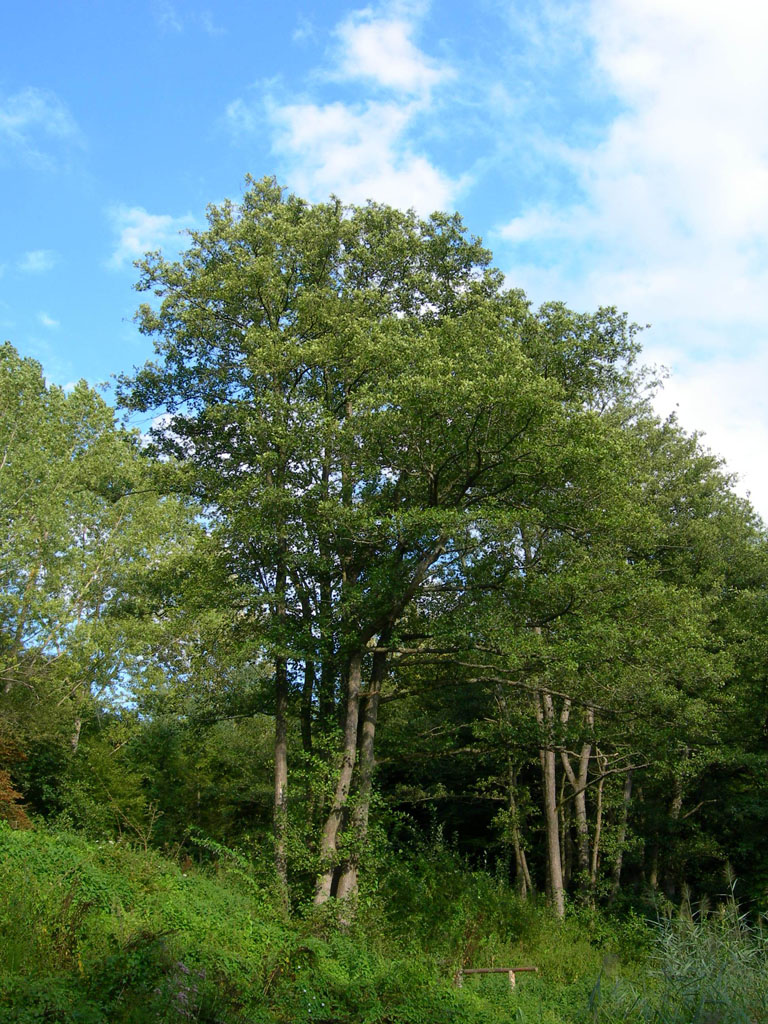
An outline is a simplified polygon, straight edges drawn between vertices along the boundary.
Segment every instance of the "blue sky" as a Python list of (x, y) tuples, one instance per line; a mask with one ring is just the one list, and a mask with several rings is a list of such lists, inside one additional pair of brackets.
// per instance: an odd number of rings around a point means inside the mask
[(472, 232), (483, 236), (512, 285), (523, 287), (535, 303), (560, 298), (579, 310), (614, 304), (651, 329), (644, 336), (646, 360), (673, 371), (659, 403), (725, 457), (764, 517), (768, 517), (768, 401), (768, 60), (768, 5), (747, 0), (543, 0), (399, 2), (365, 6), (347, 3), (145, 0), (28, 0), (4, 6), (0, 50), (0, 336), (41, 361), (50, 380), (66, 386), (81, 376), (94, 383), (141, 362), (152, 353), (130, 322), (137, 300), (133, 260), (148, 248), (179, 249), (182, 229), (203, 224), (205, 204), (241, 194), (244, 175), (273, 175), (304, 197), (322, 201), (331, 191), (352, 202), (374, 199), (420, 210), (459, 209)]

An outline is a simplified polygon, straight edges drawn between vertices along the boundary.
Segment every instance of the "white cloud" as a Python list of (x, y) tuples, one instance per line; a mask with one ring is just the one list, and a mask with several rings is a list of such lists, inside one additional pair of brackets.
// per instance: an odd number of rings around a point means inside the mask
[(450, 178), (410, 147), (404, 136), (413, 113), (408, 106), (384, 103), (367, 103), (356, 107), (342, 103), (333, 103), (322, 106), (306, 103), (271, 106), (269, 114), (275, 132), (274, 149), (289, 161), (291, 185), (301, 194), (311, 198), (323, 198), (333, 191), (346, 201), (359, 203), (372, 199), (402, 208), (413, 207), (423, 214), (450, 205), (462, 183)]
[(38, 313), (38, 321), (45, 327), (49, 329), (57, 329), (60, 325), (59, 321), (51, 318), (46, 312), (42, 311)]
[(154, 0), (152, 7), (153, 15), (158, 26), (164, 31), (179, 33), (183, 31), (183, 19), (176, 7), (168, 0)]
[(201, 28), (206, 34), (212, 37), (220, 36), (226, 34), (226, 30), (218, 25), (215, 21), (213, 15), (210, 11), (206, 10), (200, 13), (198, 17), (198, 21)]
[(51, 166), (51, 160), (42, 147), (51, 141), (81, 142), (80, 132), (74, 119), (66, 106), (55, 93), (34, 87), (29, 87), (0, 100), (0, 144), (11, 150), (27, 162), (46, 167)]
[(338, 68), (334, 76), (343, 79), (361, 78), (369, 80), (382, 87), (400, 92), (424, 97), (436, 84), (452, 75), (451, 69), (430, 58), (415, 46), (410, 38), (415, 28), (414, 22), (404, 17), (374, 17), (369, 10), (353, 12), (335, 31), (339, 39)]
[(255, 106), (250, 104), (241, 98), (237, 98), (227, 105), (225, 113), (225, 121), (232, 134), (238, 138), (244, 138), (257, 131), (264, 121), (264, 111), (261, 105)]
[(764, 344), (758, 352), (718, 356), (706, 362), (697, 361), (690, 353), (672, 350), (660, 353), (673, 371), (666, 385), (655, 401), (656, 408), (663, 416), (675, 411), (686, 430), (704, 430), (703, 442), (712, 450), (724, 458), (729, 469), (739, 475), (736, 491), (745, 495), (749, 493), (756, 508), (768, 519), (768, 479), (765, 473), (765, 454), (768, 449), (768, 419), (755, 414), (763, 407), (768, 370), (768, 346)]
[(25, 252), (23, 256), (17, 263), (17, 269), (22, 272), (27, 273), (40, 273), (48, 271), (52, 269), (58, 261), (58, 254), (52, 250), (39, 249)]
[(505, 240), (517, 243), (521, 242), (540, 241), (546, 239), (579, 239), (592, 230), (592, 220), (585, 209), (579, 208), (563, 211), (545, 203), (528, 210), (500, 228), (498, 234)]
[(313, 21), (303, 15), (299, 15), (297, 19), (297, 25), (292, 34), (292, 39), (294, 43), (303, 43), (314, 42), (317, 37), (317, 30)]
[(621, 107), (600, 142), (590, 147), (549, 149), (550, 168), (574, 179), (581, 197), (567, 204), (534, 203), (500, 230), (501, 237), (515, 245), (514, 283), (534, 289), (536, 299), (558, 296), (584, 308), (607, 302), (628, 310), (633, 318), (655, 325), (645, 341), (679, 354), (669, 389), (680, 398), (681, 419), (686, 427), (704, 429), (711, 447), (725, 454), (733, 468), (740, 471), (768, 515), (768, 490), (757, 483), (768, 437), (768, 424), (764, 396), (768, 367), (757, 339), (766, 335), (768, 320), (768, 124), (764, 103), (768, 90), (768, 6), (741, 0), (724, 5), (690, 0), (590, 0), (585, 23), (598, 73)]
[(108, 212), (117, 236), (117, 244), (107, 264), (114, 269), (120, 269), (127, 263), (141, 258), (147, 252), (163, 248), (177, 252), (183, 242), (179, 236), (184, 229), (194, 226), (195, 220), (191, 215), (176, 217), (165, 214), (150, 214), (142, 207), (137, 206), (131, 207), (120, 205), (113, 208)]
[[(332, 192), (348, 202), (379, 201), (425, 213), (450, 206), (469, 179), (451, 177), (426, 156), (414, 136), (435, 112), (433, 93), (438, 85), (452, 76), (452, 69), (428, 56), (413, 43), (419, 11), (401, 4), (387, 17), (366, 9), (351, 14), (335, 28), (330, 67), (312, 73), (311, 78), (345, 86), (343, 99), (320, 103), (312, 95), (300, 101), (282, 102), (274, 98), (275, 83), (270, 83), (267, 100), (252, 104), (240, 98), (229, 104), (225, 117), (234, 135), (242, 140), (267, 126), (273, 131), (273, 151), (282, 162), (282, 172), (291, 187), (309, 199), (324, 199)], [(367, 84), (376, 91), (370, 97), (361, 92)], [(355, 100), (346, 99), (350, 85), (355, 89)]]
[(201, 29), (204, 33), (212, 37), (223, 35), (226, 30), (217, 25), (211, 11), (207, 9), (195, 12), (190, 10), (186, 7), (180, 7), (169, 0), (153, 0), (151, 10), (156, 24), (161, 31), (165, 33), (182, 34), (188, 27)]
[(768, 63), (762, 58), (768, 43), (768, 9), (743, 0), (725, 6), (678, 0), (593, 0), (588, 26), (593, 39), (597, 64), (624, 108), (600, 144), (588, 150), (560, 150), (563, 166), (576, 176), (584, 200), (558, 210), (534, 205), (501, 231), (509, 240), (539, 242), (546, 236), (591, 243), (595, 250), (583, 277), (594, 289), (603, 281), (617, 301), (646, 302), (654, 312), (686, 308), (698, 294), (698, 316), (763, 315), (768, 311), (768, 294), (757, 297), (743, 283), (756, 277), (763, 286), (768, 225), (768, 126), (763, 109), (768, 87)]
[[(361, 203), (371, 199), (405, 209), (412, 207), (424, 214), (450, 206), (469, 180), (467, 176), (456, 178), (444, 172), (426, 156), (415, 135), (435, 112), (433, 93), (437, 85), (453, 77), (453, 70), (420, 50), (414, 42), (419, 10), (402, 3), (393, 5), (390, 15), (379, 14), (368, 8), (351, 13), (336, 27), (330, 53), (331, 67), (311, 70), (310, 81), (336, 84), (344, 96), (334, 101), (318, 102), (312, 94), (300, 100), (285, 101), (274, 97), (279, 83), (262, 83), (260, 92), (267, 96), (252, 102), (240, 97), (229, 102), (224, 119), (233, 135), (246, 144), (250, 136), (266, 127), (272, 132), (272, 151), (281, 161), (283, 174), (290, 185), (310, 200), (323, 200), (333, 193), (346, 202)], [(300, 42), (309, 30), (302, 24), (296, 37)], [(363, 90), (367, 84), (375, 90), (369, 97)], [(347, 99), (351, 86), (354, 90), (354, 100)]]

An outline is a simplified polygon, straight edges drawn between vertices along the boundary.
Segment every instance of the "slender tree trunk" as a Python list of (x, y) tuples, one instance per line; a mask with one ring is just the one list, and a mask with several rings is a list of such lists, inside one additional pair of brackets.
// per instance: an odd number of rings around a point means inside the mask
[(624, 850), (626, 839), (628, 820), (628, 815), (632, 792), (632, 786), (633, 774), (631, 770), (627, 772), (624, 785), (621, 818), (618, 834), (617, 851), (616, 859), (613, 865), (610, 899), (614, 900), (619, 893)]
[[(274, 769), (274, 788), (273, 819), (275, 846), (275, 868), (284, 906), (288, 909), (287, 844), (287, 808), (288, 786), (287, 735), (288, 701), (289, 694), (287, 658), (281, 653), (275, 656), (274, 665), (275, 702)], [(286, 604), (287, 573), (285, 560), (286, 544), (284, 536), (278, 534), (275, 561), (275, 595), (271, 610), (278, 627), (277, 644), (279, 650), (283, 643), (287, 613)], [(267, 476), (268, 484), (279, 492), (283, 486), (283, 473), (269, 470)]]
[(304, 675), (301, 698), (300, 720), (301, 726), (302, 747), (306, 754), (312, 752), (312, 705), (315, 686), (316, 674), (314, 661), (307, 658), (304, 665)]
[[(338, 899), (357, 894), (358, 889), (358, 877), (360, 856), (363, 850), (367, 835), (375, 760), (374, 753), (374, 744), (381, 690), (386, 674), (388, 656), (386, 651), (375, 651), (370, 684), (364, 704), (359, 743), (359, 782), (356, 801), (351, 820), (354, 837), (354, 847), (340, 874), (337, 891)], [(383, 635), (379, 642), (384, 647), (389, 641), (389, 635)]]
[(573, 862), (573, 844), (571, 834), (571, 806), (565, 802), (565, 793), (566, 779), (564, 773), (560, 778), (558, 797), (558, 808), (560, 843), (560, 852), (563, 877), (563, 886), (566, 891), (570, 884)]
[[(674, 833), (674, 844), (670, 844), (673, 848), (667, 852), (664, 874), (664, 885), (665, 893), (670, 900), (675, 900), (684, 887), (683, 866), (674, 864), (673, 855), (674, 847), (678, 845), (676, 832), (682, 809), (683, 799), (683, 781), (681, 776), (676, 774), (673, 785), (673, 793), (669, 809), (669, 816)], [(689, 752), (687, 746), (684, 750), (684, 758), (687, 759)]]
[(322, 661), (320, 667), (318, 691), (318, 713), (317, 720), (319, 731), (334, 722), (337, 714), (336, 689), (338, 674), (338, 660), (334, 647), (332, 638), (331, 617), (327, 609), (331, 607), (330, 588), (323, 585), (321, 589), (321, 605), (320, 614), (328, 623), (327, 627), (323, 627), (323, 636), (321, 650)]
[(71, 747), (73, 754), (77, 752), (79, 746), (82, 722), (80, 716), (77, 716), (75, 720), (72, 734), (70, 739)]
[[(565, 750), (561, 751), (561, 758), (566, 775), (573, 791), (573, 811), (576, 823), (577, 839), (577, 858), (580, 887), (585, 888), (590, 884), (590, 844), (586, 797), (590, 761), (592, 753), (592, 741), (584, 741), (579, 755), (578, 774), (574, 772), (570, 756)], [(585, 721), (591, 732), (594, 725), (594, 712), (588, 708)]]
[[(330, 568), (331, 554), (327, 540), (322, 538), (319, 546), (322, 568), (319, 577), (319, 596), (318, 619), (320, 642), (320, 667), (317, 696), (318, 700), (318, 725), (321, 730), (324, 723), (333, 723), (336, 713), (336, 693), (337, 667), (333, 639), (333, 599)], [(321, 495), (327, 500), (329, 492), (330, 468), (326, 454), (323, 462)]]
[(278, 656), (275, 660), (275, 733), (274, 756), (274, 813), (275, 863), (278, 880), (282, 888), (284, 901), (287, 901), (287, 802), (288, 780), (287, 747), (288, 682), (286, 659)]
[(515, 885), (520, 896), (524, 899), (534, 891), (527, 863), (527, 859), (521, 838), (516, 799), (517, 778), (515, 771), (510, 761), (508, 769), (509, 815), (510, 815), (512, 840), (515, 859)]
[(579, 870), (585, 879), (589, 876), (590, 862), (590, 851), (589, 830), (586, 800), (586, 788), (588, 781), (588, 767), (591, 754), (591, 744), (585, 743), (582, 747), (579, 765), (579, 774), (576, 779), (576, 791), (574, 797), (574, 813), (576, 818), (578, 839), (578, 858)]
[(304, 660), (304, 666), (300, 708), (300, 722), (302, 746), (305, 753), (312, 753), (312, 714), (316, 683), (316, 666), (313, 648), (313, 608), (308, 591), (304, 587), (298, 588), (299, 592), (302, 612), (302, 622), (305, 638), (305, 644), (306, 652)]
[(654, 892), (658, 890), (659, 878), (659, 848), (658, 843), (654, 843), (652, 848), (648, 878), (648, 884)]
[(600, 774), (597, 788), (595, 825), (590, 872), (590, 881), (593, 889), (596, 885), (599, 866), (601, 833), (602, 829), (604, 776), (607, 762), (605, 758), (596, 747), (596, 757), (598, 768)]
[[(517, 774), (512, 758), (507, 757), (507, 775), (509, 830), (515, 859), (515, 887), (521, 899), (525, 899), (528, 895), (534, 891), (527, 863), (526, 855), (521, 836), (520, 819), (517, 803)], [(507, 698), (503, 687), (498, 687), (497, 692), (497, 700), (502, 722), (507, 724), (509, 719)]]
[(536, 713), (543, 741), (540, 751), (543, 787), (548, 859), (548, 886), (557, 917), (564, 917), (565, 911), (564, 891), (560, 843), (557, 797), (556, 758), (554, 746), (554, 709), (551, 694), (540, 690), (536, 696)]
[(321, 835), (320, 848), (321, 869), (316, 882), (314, 902), (317, 906), (326, 902), (331, 896), (338, 843), (338, 837), (348, 800), (355, 762), (362, 670), (362, 652), (356, 652), (350, 659), (347, 676), (347, 702), (342, 756), (333, 803)]

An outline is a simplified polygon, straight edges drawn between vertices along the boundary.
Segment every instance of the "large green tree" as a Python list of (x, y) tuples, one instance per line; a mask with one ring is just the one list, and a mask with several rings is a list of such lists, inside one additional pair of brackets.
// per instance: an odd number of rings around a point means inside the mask
[[(278, 872), (285, 878), (286, 716), (292, 692), (303, 689), (305, 747), (311, 747), (313, 726), (339, 719), (341, 735), (333, 791), (318, 839), (317, 901), (356, 890), (356, 850), (366, 831), (379, 701), (393, 653), (400, 649), (419, 608), (439, 615), (438, 579), (460, 587), (471, 567), (496, 545), (500, 555), (513, 548), (527, 526), (557, 531), (576, 478), (610, 460), (612, 426), (600, 409), (633, 387), (634, 338), (626, 319), (609, 310), (581, 318), (556, 305), (533, 314), (521, 293), (507, 289), (478, 240), (468, 237), (458, 216), (436, 214), (425, 220), (377, 204), (346, 208), (337, 201), (311, 206), (267, 180), (249, 183), (242, 201), (210, 208), (208, 230), (192, 233), (190, 246), (177, 263), (152, 253), (142, 262), (139, 288), (156, 296), (137, 313), (141, 331), (155, 338), (158, 359), (123, 381), (123, 401), (132, 408), (165, 410), (167, 416), (153, 434), (157, 451), (174, 458), (172, 485), (199, 496), (229, 567), (242, 618), (250, 622), (275, 677), (275, 812)], [(351, 840), (345, 856), (340, 849), (344, 829)]]

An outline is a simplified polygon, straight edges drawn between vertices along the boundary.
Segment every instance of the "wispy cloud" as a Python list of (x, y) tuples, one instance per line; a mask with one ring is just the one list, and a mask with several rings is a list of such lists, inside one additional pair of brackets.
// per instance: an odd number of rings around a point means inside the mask
[(16, 328), (16, 323), (12, 315), (12, 310), (8, 303), (0, 299), (0, 329), (8, 330)]
[(318, 34), (317, 29), (313, 21), (304, 15), (299, 15), (297, 19), (297, 24), (292, 34), (292, 39), (294, 43), (301, 43), (314, 42)]
[(49, 329), (55, 329), (60, 326), (60, 322), (50, 317), (46, 312), (42, 311), (38, 313), (38, 320), (41, 324), (43, 326)]
[(641, 322), (650, 321), (655, 329), (646, 336), (650, 358), (662, 358), (674, 371), (658, 406), (666, 411), (674, 404), (685, 427), (705, 430), (708, 440), (768, 508), (768, 490), (761, 488), (761, 453), (768, 442), (768, 427), (762, 394), (768, 369), (763, 353), (768, 337), (768, 127), (763, 101), (768, 91), (768, 7), (741, 0), (725, 6), (686, 0), (593, 0), (582, 9), (584, 46), (592, 56), (593, 71), (618, 106), (600, 138), (590, 144), (553, 143), (542, 156), (545, 173), (563, 183), (560, 201), (533, 201), (498, 231), (507, 244), (509, 278), (541, 298), (559, 296), (586, 308), (602, 303), (617, 304)]
[[(415, 9), (401, 6), (388, 16), (367, 9), (354, 12), (337, 25), (332, 35), (328, 63), (312, 70), (309, 80), (338, 86), (341, 98), (323, 103), (311, 92), (299, 101), (277, 98), (278, 86), (271, 82), (266, 101), (237, 98), (227, 107), (226, 120), (234, 136), (244, 143), (252, 133), (267, 127), (272, 132), (272, 148), (290, 185), (310, 199), (322, 199), (332, 192), (347, 201), (358, 202), (373, 199), (404, 208), (413, 207), (423, 213), (451, 205), (468, 179), (452, 177), (427, 156), (417, 137), (418, 128), (434, 113), (434, 90), (453, 76), (453, 70), (421, 50), (414, 41), (419, 24)], [(348, 99), (350, 87), (356, 89), (356, 99)]]
[(203, 31), (208, 35), (213, 37), (227, 34), (225, 29), (217, 24), (212, 13), (208, 10), (204, 10), (198, 14), (198, 23)]
[(82, 137), (78, 127), (68, 108), (56, 94), (50, 91), (32, 87), (28, 87), (12, 95), (0, 99), (0, 154), (3, 149), (28, 163), (46, 168), (54, 166), (53, 158), (47, 150), (51, 143), (82, 143)]
[(181, 232), (194, 226), (195, 218), (191, 215), (176, 217), (166, 214), (150, 214), (143, 207), (119, 205), (109, 209), (108, 214), (117, 237), (116, 245), (107, 264), (113, 269), (121, 269), (128, 263), (140, 258), (147, 252), (163, 248), (176, 252), (182, 245)]
[[(598, 66), (623, 108), (598, 145), (583, 149), (563, 147), (550, 158), (577, 182), (580, 198), (560, 207), (533, 205), (505, 226), (501, 234), (512, 240), (556, 248), (563, 239), (591, 245), (591, 259), (583, 264), (582, 283), (599, 298), (610, 296), (667, 315), (696, 311), (700, 318), (763, 317), (768, 310), (765, 273), (768, 225), (768, 125), (763, 110), (768, 84), (768, 65), (762, 57), (768, 44), (768, 10), (745, 0), (736, 0), (726, 8), (683, 0), (593, 0), (587, 24)], [(761, 286), (759, 294), (745, 284), (748, 280)]]
[(40, 249), (25, 252), (21, 258), (17, 263), (17, 269), (24, 273), (41, 273), (49, 271), (55, 266), (58, 261), (58, 255), (54, 250)]
[(152, 13), (156, 23), (161, 30), (167, 32), (179, 33), (183, 31), (183, 18), (176, 6), (168, 0), (155, 0), (152, 4)]
[(332, 191), (347, 201), (360, 203), (373, 199), (402, 208), (414, 208), (423, 213), (449, 206), (461, 184), (444, 173), (407, 141), (406, 131), (414, 113), (411, 107), (385, 103), (368, 103), (357, 106), (340, 103), (321, 105), (312, 103), (272, 105), (267, 110), (274, 133), (273, 149), (287, 161), (291, 185), (302, 194), (312, 198), (326, 197)]
[(261, 101), (252, 102), (239, 97), (229, 103), (225, 111), (224, 120), (229, 131), (235, 140), (247, 142), (248, 137), (264, 126), (266, 109)]
[(768, 478), (765, 473), (765, 454), (768, 449), (768, 419), (759, 412), (765, 408), (765, 392), (768, 379), (768, 346), (754, 352), (717, 353), (702, 361), (696, 353), (683, 351), (678, 347), (668, 349), (667, 361), (674, 364), (676, 370), (656, 400), (656, 407), (661, 414), (674, 412), (680, 416), (687, 428), (703, 430), (705, 444), (726, 460), (729, 469), (739, 476), (738, 490), (749, 493), (755, 505), (768, 521)]
[(393, 91), (426, 98), (433, 87), (453, 75), (452, 69), (429, 57), (414, 44), (411, 37), (414, 33), (415, 23), (404, 16), (397, 17), (375, 16), (368, 10), (353, 13), (337, 27), (338, 48), (336, 54), (337, 68), (333, 76), (342, 79), (360, 79)]
[(187, 5), (180, 6), (168, 0), (153, 0), (151, 11), (156, 24), (163, 33), (181, 34), (188, 28), (195, 28), (201, 30), (209, 36), (219, 36), (225, 34), (226, 30), (219, 26), (216, 22), (210, 9), (191, 11)]

